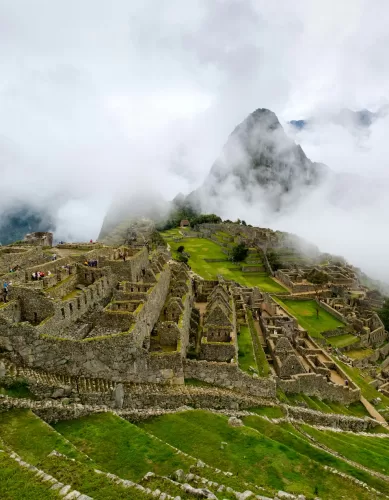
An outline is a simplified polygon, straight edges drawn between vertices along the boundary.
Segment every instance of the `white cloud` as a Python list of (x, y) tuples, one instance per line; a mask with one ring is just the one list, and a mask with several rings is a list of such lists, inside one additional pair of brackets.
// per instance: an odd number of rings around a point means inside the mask
[[(0, 43), (2, 50), (0, 65), (0, 211), (23, 200), (50, 208), (58, 215), (59, 237), (96, 237), (106, 205), (119, 188), (129, 195), (151, 187), (162, 191), (166, 198), (172, 198), (178, 191), (190, 191), (201, 183), (234, 127), (257, 107), (273, 109), (284, 120), (315, 116), (344, 107), (377, 109), (387, 98), (389, 35), (389, 5), (383, 0), (297, 0), (293, 1), (199, 0), (194, 2), (145, 0), (107, 2), (90, 0), (59, 2), (18, 0), (0, 0)], [(322, 126), (299, 135), (298, 140), (312, 160), (324, 162), (336, 171), (348, 171), (380, 179), (388, 177), (387, 161), (386, 120), (374, 124), (369, 137), (356, 137), (337, 126)], [(347, 253), (358, 261), (382, 259), (375, 248), (387, 248), (387, 241), (381, 237), (379, 245), (365, 244), (385, 232), (383, 209), (379, 200), (366, 211), (353, 211), (359, 222), (354, 222), (342, 212), (306, 216), (301, 214), (305, 230), (296, 218), (283, 225), (328, 247)], [(235, 215), (257, 222), (262, 220), (259, 211), (241, 205)], [(314, 232), (319, 219), (324, 230)]]

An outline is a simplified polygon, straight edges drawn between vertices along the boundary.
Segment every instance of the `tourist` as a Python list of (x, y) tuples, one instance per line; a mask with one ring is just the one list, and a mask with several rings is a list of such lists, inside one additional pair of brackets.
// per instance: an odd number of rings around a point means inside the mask
[(8, 283), (5, 281), (3, 284), (3, 301), (6, 302), (7, 302), (8, 288)]

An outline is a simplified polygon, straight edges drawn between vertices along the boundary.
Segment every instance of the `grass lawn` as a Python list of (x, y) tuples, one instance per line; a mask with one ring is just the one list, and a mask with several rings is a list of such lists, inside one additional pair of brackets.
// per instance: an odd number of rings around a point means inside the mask
[(194, 462), (189, 459), (178, 454), (170, 447), (154, 439), (138, 427), (110, 413), (101, 413), (92, 415), (75, 420), (58, 422), (54, 427), (78, 448), (89, 456), (104, 470), (115, 474), (123, 478), (138, 481), (149, 471), (162, 475), (167, 475), (180, 468), (186, 468)]
[(362, 465), (372, 470), (385, 474), (389, 474), (389, 441), (385, 439), (371, 437), (355, 436), (351, 434), (339, 433), (331, 431), (320, 431), (304, 424), (303, 429), (316, 440), (339, 453), (345, 457)]
[(1, 500), (49, 500), (54, 499), (58, 500), (58, 493), (54, 491), (50, 491), (51, 483), (43, 482), (39, 478), (35, 477), (35, 473), (25, 468), (20, 466), (4, 452), (0, 452), (0, 496)]
[(356, 336), (351, 334), (343, 334), (345, 335), (341, 335), (328, 338), (327, 341), (331, 346), (338, 347), (344, 347), (355, 343), (360, 339)]
[(221, 251), (221, 247), (214, 242), (204, 238), (185, 238), (177, 242), (173, 241), (173, 236), (178, 234), (176, 229), (163, 232), (161, 234), (170, 245), (174, 253), (180, 245), (184, 246), (186, 252), (190, 255), (189, 264), (194, 272), (206, 279), (216, 279), (218, 275), (222, 275), (225, 279), (234, 280), (245, 286), (251, 287), (256, 285), (265, 292), (274, 293), (283, 293), (288, 291), (275, 281), (264, 272), (243, 273), (242, 271), (236, 270), (237, 264), (230, 261), (218, 262), (207, 262), (203, 259), (225, 259), (228, 257)]
[(239, 368), (247, 373), (251, 374), (254, 373), (248, 369), (252, 367), (257, 371), (257, 364), (254, 355), (251, 334), (248, 326), (244, 325), (240, 327), (240, 333), (238, 336), (238, 349), (239, 347), (238, 356), (238, 360)]
[(8, 445), (18, 454), (28, 462), (35, 465), (55, 449), (71, 458), (74, 458), (80, 461), (86, 461), (87, 457), (81, 453), (56, 432), (48, 425), (29, 410), (23, 409), (14, 409), (0, 414), (0, 436), (4, 441)]
[[(228, 417), (198, 410), (157, 417), (138, 424), (144, 429), (186, 452), (199, 458), (215, 467), (238, 474), (241, 479), (274, 489), (282, 489), (289, 492), (305, 494), (309, 499), (318, 495), (322, 498), (339, 499), (343, 497), (357, 499), (370, 499), (369, 493), (345, 478), (339, 477), (323, 469), (322, 464), (325, 455), (328, 464), (340, 463), (358, 477), (389, 493), (389, 487), (383, 482), (345, 464), (338, 459), (320, 450), (316, 450), (301, 439), (302, 446), (308, 450), (305, 455), (296, 449), (296, 439), (291, 443), (286, 441), (287, 432), (283, 433), (279, 441), (266, 435), (268, 431), (262, 432), (246, 426), (236, 428), (228, 426)], [(278, 426), (268, 423), (275, 432)], [(248, 417), (263, 422), (260, 417)], [(221, 442), (228, 443), (221, 447)], [(312, 458), (319, 457), (316, 461)]]
[(328, 330), (332, 330), (344, 326), (344, 324), (322, 308), (320, 308), (319, 316), (317, 319), (316, 304), (314, 300), (298, 301), (291, 299), (282, 299), (277, 298), (276, 300), (289, 312), (294, 316), (295, 316), (301, 326), (308, 331), (311, 336), (318, 338), (322, 337), (321, 332)]
[(352, 359), (362, 359), (369, 356), (373, 354), (374, 350), (370, 348), (367, 348), (363, 349), (358, 349), (347, 351), (346, 355)]

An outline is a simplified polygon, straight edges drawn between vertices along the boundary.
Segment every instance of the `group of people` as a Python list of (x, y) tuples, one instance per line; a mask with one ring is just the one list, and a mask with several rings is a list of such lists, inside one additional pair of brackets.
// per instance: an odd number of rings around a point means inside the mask
[(96, 260), (86, 260), (84, 263), (85, 266), (92, 267), (98, 267), (98, 261)]
[(32, 279), (37, 281), (38, 280), (43, 279), (46, 275), (49, 276), (51, 275), (51, 272), (49, 271), (48, 270), (47, 274), (43, 272), (37, 271), (32, 273)]

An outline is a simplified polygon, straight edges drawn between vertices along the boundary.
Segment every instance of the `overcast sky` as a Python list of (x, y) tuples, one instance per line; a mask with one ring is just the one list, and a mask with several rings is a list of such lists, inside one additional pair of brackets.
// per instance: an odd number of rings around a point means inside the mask
[[(111, 197), (120, 189), (128, 194), (152, 185), (170, 200), (180, 191), (186, 193), (201, 184), (232, 129), (256, 108), (265, 107), (274, 110), (282, 122), (307, 117), (342, 108), (375, 110), (388, 103), (389, 5), (386, 0), (265, 0), (204, 0), (194, 1), (168, 0), (114, 1), (90, 0), (58, 2), (51, 0), (0, 0), (0, 210), (25, 199), (40, 206), (61, 206), (57, 222), (63, 234), (70, 228), (76, 238), (96, 237)], [(296, 136), (311, 160), (325, 162), (336, 171), (347, 170), (375, 177), (386, 176), (389, 144), (386, 138), (387, 120), (372, 127), (369, 137), (358, 137), (337, 126), (320, 127)]]

